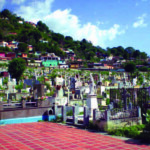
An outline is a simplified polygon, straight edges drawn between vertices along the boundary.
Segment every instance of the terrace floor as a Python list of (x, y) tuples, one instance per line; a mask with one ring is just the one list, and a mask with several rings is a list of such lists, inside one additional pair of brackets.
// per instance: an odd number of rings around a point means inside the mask
[(109, 136), (98, 133), (91, 132), (86, 130), (80, 129), (73, 127), (59, 124), (47, 122), (38, 122), (34, 123), (24, 123), (20, 124), (2, 125), (0, 127), (0, 150), (61, 150), (59, 149), (70, 150), (74, 149), (77, 150), (84, 150), (86, 149), (97, 150), (101, 149), (102, 150), (150, 150), (150, 146), (136, 143), (130, 140), (125, 140), (119, 139)]

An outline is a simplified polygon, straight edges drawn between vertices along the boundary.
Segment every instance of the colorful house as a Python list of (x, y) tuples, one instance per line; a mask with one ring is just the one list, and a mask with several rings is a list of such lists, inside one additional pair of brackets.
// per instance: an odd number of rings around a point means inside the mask
[(22, 56), (23, 58), (27, 58), (28, 56), (26, 53), (22, 53)]
[(0, 52), (0, 57), (5, 57), (5, 52)]
[(9, 44), (7, 42), (3, 41), (1, 42), (0, 43), (0, 47), (5, 47)]
[(9, 53), (7, 53), (6, 56), (7, 57), (15, 58), (16, 56), (16, 54), (11, 52)]
[(58, 67), (58, 61), (56, 60), (45, 60), (47, 61), (43, 61), (42, 64), (44, 67)]

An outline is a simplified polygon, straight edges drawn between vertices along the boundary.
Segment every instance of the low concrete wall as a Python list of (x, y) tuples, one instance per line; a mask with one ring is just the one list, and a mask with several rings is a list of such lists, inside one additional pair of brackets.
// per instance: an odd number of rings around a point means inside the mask
[(116, 129), (128, 126), (139, 125), (137, 124), (142, 124), (142, 118), (138, 117), (133, 117), (135, 118), (127, 118), (123, 119), (111, 120), (108, 121), (104, 120), (98, 121), (94, 121), (93, 123), (98, 126), (100, 130), (105, 131), (111, 129)]
[(49, 115), (49, 112), (50, 110), (53, 111), (52, 107), (42, 107), (40, 108), (26, 108), (16, 109), (4, 110), (0, 111), (0, 120), (5, 119), (16, 118), (27, 117), (38, 116)]

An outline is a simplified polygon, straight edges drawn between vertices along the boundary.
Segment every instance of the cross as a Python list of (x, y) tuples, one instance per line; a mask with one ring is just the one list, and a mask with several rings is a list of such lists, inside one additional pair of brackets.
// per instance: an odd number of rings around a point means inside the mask
[(131, 96), (130, 95), (124, 87), (123, 90), (122, 97), (124, 101), (124, 109), (127, 110), (127, 98)]

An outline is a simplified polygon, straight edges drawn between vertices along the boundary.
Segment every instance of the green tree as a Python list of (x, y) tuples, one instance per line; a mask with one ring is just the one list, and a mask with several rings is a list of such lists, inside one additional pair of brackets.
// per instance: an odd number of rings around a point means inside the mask
[(41, 21), (38, 21), (37, 23), (37, 27), (41, 32), (45, 32), (48, 33), (49, 31), (49, 29), (47, 25)]
[(16, 79), (17, 80), (17, 84), (21, 76), (26, 68), (26, 63), (24, 59), (20, 58), (15, 58), (9, 62), (8, 67), (8, 72), (10, 73), (11, 77)]
[(136, 70), (136, 66), (135, 63), (131, 62), (129, 62), (125, 64), (124, 68), (126, 72), (128, 72), (132, 73)]
[(28, 45), (25, 43), (19, 43), (18, 46), (18, 50), (22, 52), (28, 52)]

